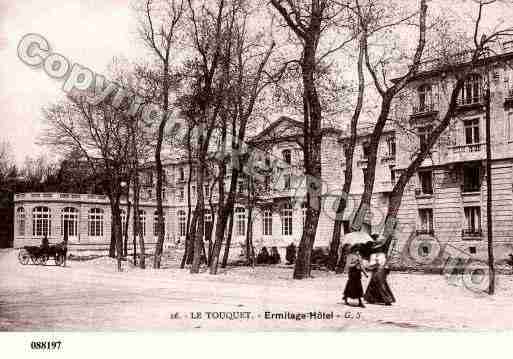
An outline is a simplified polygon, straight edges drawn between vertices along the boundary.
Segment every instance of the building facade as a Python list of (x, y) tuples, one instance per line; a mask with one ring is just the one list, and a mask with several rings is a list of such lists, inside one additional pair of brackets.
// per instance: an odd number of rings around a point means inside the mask
[[(394, 247), (404, 246), (412, 236), (436, 238), (442, 244), (449, 243), (470, 256), (485, 257), (487, 248), (486, 188), (485, 111), (483, 92), (485, 84), (490, 87), (492, 169), (493, 235), (498, 260), (513, 252), (513, 75), (512, 64), (513, 52), (482, 63), (469, 77), (459, 97), (457, 115), (406, 188), (398, 218), (400, 226), (395, 235)], [(249, 151), (258, 151), (271, 171), (263, 176), (251, 202), (248, 198), (248, 176), (240, 178), (231, 245), (238, 248), (246, 240), (248, 221), (248, 203), (252, 203), (253, 242), (256, 247), (276, 246), (282, 250), (291, 243), (298, 244), (302, 234), (305, 212), (305, 182), (301, 144), (303, 123), (283, 116), (248, 142)], [(427, 136), (447, 109), (449, 91), (455, 79), (443, 71), (425, 70), (407, 85), (393, 118), (380, 140), (370, 222), (372, 232), (379, 232), (385, 217), (390, 193), (396, 180), (425, 142)], [(14, 247), (38, 243), (45, 234), (54, 242), (61, 239), (65, 220), (70, 223), (70, 244), (90, 248), (108, 246), (111, 228), (110, 212), (107, 197), (98, 195), (55, 193), (20, 193), (15, 195)], [(165, 246), (184, 245), (189, 205), (194, 209), (197, 188), (195, 181), (197, 168), (189, 168), (188, 161), (182, 157), (167, 160), (164, 165), (166, 174), (164, 184)], [(326, 127), (322, 139), (322, 210), (314, 245), (326, 247), (330, 244), (338, 199), (341, 195), (345, 167), (344, 144), (348, 140), (346, 131)], [(353, 164), (353, 178), (349, 204), (344, 216), (344, 228), (348, 227), (363, 189), (363, 179), (367, 164), (367, 154), (371, 127), (360, 125)], [(152, 248), (157, 236), (155, 190), (155, 175), (150, 167), (142, 176), (141, 211), (139, 215), (146, 243)], [(207, 199), (205, 216), (206, 228), (215, 230), (215, 217), (218, 190), (214, 180), (215, 168), (207, 171), (204, 193)], [(223, 184), (228, 188), (231, 176), (229, 170)], [(128, 238), (134, 238), (130, 224)], [(190, 175), (190, 199), (187, 193)], [(125, 200), (123, 204), (124, 214), (127, 209)]]

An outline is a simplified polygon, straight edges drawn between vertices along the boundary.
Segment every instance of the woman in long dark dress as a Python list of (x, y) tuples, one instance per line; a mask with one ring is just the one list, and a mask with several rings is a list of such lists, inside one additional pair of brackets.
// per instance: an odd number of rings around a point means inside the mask
[(395, 298), (386, 280), (389, 270), (386, 266), (386, 257), (385, 253), (379, 252), (372, 255), (371, 261), (372, 265), (367, 268), (373, 271), (372, 272), (370, 281), (364, 296), (365, 301), (370, 304), (379, 304), (390, 305), (395, 302)]
[(343, 299), (346, 305), (348, 305), (347, 298), (358, 299), (360, 307), (365, 307), (362, 301), (363, 294), (363, 289), (361, 279), (362, 273), (366, 274), (361, 263), (361, 258), (358, 249), (360, 249), (356, 246), (351, 249), (351, 253), (348, 257), (348, 280), (345, 287), (343, 294)]

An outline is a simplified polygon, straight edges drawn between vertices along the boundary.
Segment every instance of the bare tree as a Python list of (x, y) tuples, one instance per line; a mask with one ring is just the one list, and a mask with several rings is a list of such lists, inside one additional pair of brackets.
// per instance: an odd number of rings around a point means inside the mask
[(328, 267), (334, 271), (338, 263), (338, 256), (344, 215), (351, 187), (353, 174), (353, 161), (357, 138), (357, 127), (363, 105), (365, 85), (364, 70), (364, 63), (365, 41), (364, 37), (360, 36), (358, 43), (358, 56), (357, 63), (358, 83), (357, 98), (355, 108), (351, 118), (349, 139), (344, 142), (344, 157), (345, 163), (344, 182), (338, 204), (335, 218), (330, 246), (329, 261)]
[[(253, 118), (255, 106), (261, 97), (264, 90), (270, 83), (264, 76), (273, 50), (275, 45), (274, 41), (268, 39), (265, 34), (255, 29), (256, 24), (250, 20), (263, 14), (256, 7), (252, 7), (243, 1), (238, 0), (231, 3), (230, 12), (229, 38), (224, 49), (224, 60), (222, 66), (223, 74), (228, 80), (223, 93), (224, 98), (223, 115), (221, 135), (220, 178), (216, 232), (210, 267), (210, 274), (217, 274), (218, 260), (222, 242), (226, 234), (225, 253), (222, 263), (225, 268), (228, 259), (233, 223), (233, 212), (236, 199), (238, 181), (245, 165), (247, 158), (244, 147), (248, 125)], [(230, 162), (230, 185), (226, 197), (222, 184), (227, 171), (226, 162), (227, 157)], [(228, 157), (224, 156), (227, 148), (231, 149)], [(229, 218), (228, 234), (226, 233)]]
[[(366, 219), (370, 209), (370, 205), (373, 192), (377, 159), (377, 155), (379, 143), (389, 116), (392, 104), (394, 98), (418, 72), (426, 42), (426, 21), (428, 5), (426, 0), (420, 0), (418, 15), (418, 39), (415, 52), (408, 67), (408, 71), (390, 86), (387, 83), (380, 80), (381, 75), (386, 78), (386, 63), (388, 62), (381, 58), (377, 65), (373, 64), (371, 60), (369, 45), (369, 40), (371, 36), (377, 34), (383, 30), (389, 30), (389, 26), (381, 24), (381, 17), (375, 12), (380, 10), (375, 1), (370, 1), (366, 2), (366, 6), (362, 6), (358, 0), (356, 0), (357, 11), (363, 36), (363, 44), (365, 61), (366, 67), (371, 76), (376, 90), (381, 98), (379, 114), (370, 137), (370, 141), (368, 149), (368, 159), (367, 168), (364, 178), (364, 191), (361, 197), (360, 203), (353, 222), (352, 227), (356, 229), (360, 229), (362, 224)], [(407, 16), (399, 21), (411, 18), (411, 16)]]
[(158, 66), (158, 71), (161, 82), (160, 92), (158, 95), (158, 103), (161, 109), (161, 115), (159, 122), (155, 152), (156, 182), (156, 188), (158, 232), (158, 238), (155, 250), (154, 263), (154, 268), (160, 268), (161, 258), (163, 248), (165, 223), (164, 220), (162, 199), (163, 177), (164, 170), (162, 164), (161, 154), (165, 131), (171, 108), (170, 103), (171, 92), (173, 86), (172, 63), (176, 57), (171, 51), (176, 44), (179, 34), (182, 18), (184, 14), (184, 0), (174, 0), (158, 1), (146, 0), (144, 5), (138, 10), (142, 13), (141, 20), (141, 24), (139, 29), (141, 37), (148, 48), (154, 53)]
[(120, 204), (121, 196), (125, 193), (121, 183), (126, 180), (129, 170), (128, 166), (130, 162), (129, 119), (122, 113), (107, 105), (94, 106), (88, 103), (83, 96), (69, 96), (66, 102), (49, 106), (43, 112), (48, 127), (43, 137), (45, 143), (65, 153), (72, 151), (81, 153), (89, 165), (95, 176), (102, 179), (102, 187), (109, 199), (111, 208), (113, 227), (113, 236), (111, 243), (110, 255), (114, 256), (115, 251), (117, 258), (118, 268), (121, 272), (122, 245), (121, 214)]
[(351, 40), (351, 36), (343, 40), (339, 45), (332, 47), (323, 53), (319, 48), (323, 35), (327, 33), (333, 24), (342, 23), (340, 17), (343, 12), (335, 2), (328, 0), (271, 0), (271, 4), (279, 13), (292, 33), (299, 42), (298, 46), (301, 53), (300, 59), (294, 61), (299, 64), (302, 84), (301, 93), (304, 120), (303, 129), (303, 146), (305, 174), (305, 184), (307, 191), (307, 207), (305, 223), (298, 250), (298, 254), (293, 275), (294, 279), (302, 279), (310, 276), (311, 266), (311, 253), (315, 239), (316, 231), (321, 209), (320, 187), (321, 171), (321, 153), (323, 112), (319, 90), (320, 74), (327, 71), (323, 61), (331, 54), (340, 49)]

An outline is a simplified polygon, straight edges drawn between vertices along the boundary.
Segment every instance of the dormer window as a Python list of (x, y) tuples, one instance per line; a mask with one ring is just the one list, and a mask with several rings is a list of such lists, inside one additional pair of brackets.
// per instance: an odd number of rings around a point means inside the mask
[(466, 105), (478, 103), (481, 101), (481, 76), (478, 74), (471, 74), (465, 81), (462, 89), (460, 94), (459, 103), (461, 105)]

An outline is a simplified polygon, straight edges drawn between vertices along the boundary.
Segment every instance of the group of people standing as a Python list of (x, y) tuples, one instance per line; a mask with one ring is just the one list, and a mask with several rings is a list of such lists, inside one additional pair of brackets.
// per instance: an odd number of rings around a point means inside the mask
[[(343, 294), (343, 301), (348, 306), (348, 298), (353, 299), (358, 299), (358, 306), (365, 307), (361, 299), (363, 299), (370, 304), (380, 304), (388, 306), (395, 302), (395, 298), (386, 280), (388, 274), (390, 270), (386, 265), (386, 254), (378, 249), (371, 254), (368, 265), (364, 266), (361, 253), (365, 251), (365, 244), (356, 244), (351, 247), (347, 260), (348, 272), (348, 279)], [(367, 271), (371, 271), (371, 278), (365, 292), (363, 291), (362, 280), (362, 274), (368, 276)]]

